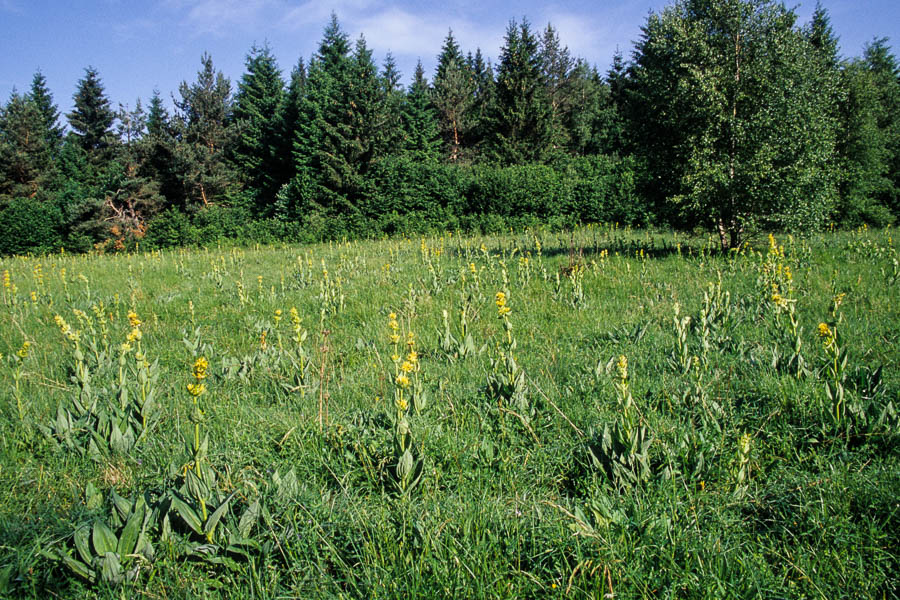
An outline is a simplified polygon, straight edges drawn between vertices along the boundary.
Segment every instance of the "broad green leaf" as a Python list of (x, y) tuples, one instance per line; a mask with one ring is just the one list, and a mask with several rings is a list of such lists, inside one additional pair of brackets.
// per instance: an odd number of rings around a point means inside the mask
[(114, 533), (103, 521), (97, 520), (94, 524), (92, 534), (92, 539), (95, 551), (100, 555), (115, 551), (117, 546), (117, 539)]

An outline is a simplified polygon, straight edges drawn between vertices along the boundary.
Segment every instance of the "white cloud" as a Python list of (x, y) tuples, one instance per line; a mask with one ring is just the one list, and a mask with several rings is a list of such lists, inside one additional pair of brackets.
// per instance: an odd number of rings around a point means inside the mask
[(264, 12), (268, 9), (277, 6), (277, 2), (273, 0), (166, 0), (165, 4), (179, 12), (186, 12), (183, 17), (183, 24), (197, 34), (222, 34), (227, 30), (234, 27), (252, 27), (258, 24)]

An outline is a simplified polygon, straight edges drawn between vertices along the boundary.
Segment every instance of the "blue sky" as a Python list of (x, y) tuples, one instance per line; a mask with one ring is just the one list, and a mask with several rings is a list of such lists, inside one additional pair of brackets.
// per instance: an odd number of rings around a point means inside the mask
[[(98, 69), (111, 102), (132, 105), (139, 96), (145, 104), (155, 87), (168, 99), (182, 80), (194, 81), (202, 52), (209, 51), (217, 69), (221, 69), (236, 85), (243, 71), (245, 56), (253, 43), (269, 43), (286, 75), (301, 55), (306, 60), (315, 51), (331, 11), (335, 11), (345, 31), (353, 38), (363, 33), (379, 64), (388, 50), (393, 53), (407, 83), (419, 57), (431, 78), (440, 46), (450, 27), (465, 52), (481, 47), (486, 57), (496, 58), (509, 19), (527, 17), (538, 30), (551, 21), (572, 53), (605, 70), (617, 46), (628, 56), (649, 11), (660, 11), (666, 0), (576, 1), (504, 3), (487, 0), (447, 0), (436, 2), (345, 0), (0, 0), (0, 101), (5, 102), (14, 88), (26, 92), (35, 71), (41, 69), (62, 112), (70, 111), (76, 84), (89, 64)], [(900, 54), (900, 0), (821, 0), (830, 15), (844, 56), (859, 56), (864, 43), (876, 37), (889, 37), (895, 54)], [(792, 4), (803, 23), (809, 20), (815, 0)]]

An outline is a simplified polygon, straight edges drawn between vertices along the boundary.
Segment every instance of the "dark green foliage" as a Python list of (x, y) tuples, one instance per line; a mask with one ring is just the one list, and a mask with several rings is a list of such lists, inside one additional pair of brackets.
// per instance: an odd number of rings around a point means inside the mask
[(277, 172), (273, 173), (271, 167), (275, 159), (274, 152), (278, 147), (279, 126), (278, 111), (284, 102), (284, 82), (270, 48), (266, 45), (261, 48), (254, 45), (246, 59), (246, 71), (239, 84), (234, 106), (233, 118), (238, 131), (232, 151), (232, 158), (239, 177), (255, 196), (255, 213), (262, 215), (271, 214), (276, 193), (280, 184)]
[(222, 73), (214, 70), (212, 59), (207, 53), (201, 57), (202, 67), (194, 84), (182, 83), (179, 88), (181, 98), (175, 101), (177, 112), (174, 123), (174, 132), (179, 143), (175, 146), (174, 157), (178, 176), (182, 184), (185, 197), (185, 207), (194, 210), (204, 208), (224, 200), (229, 189), (235, 186), (236, 180), (226, 158), (231, 149), (234, 138), (234, 129), (229, 127), (233, 106), (230, 82)]
[(14, 197), (36, 197), (49, 178), (53, 150), (49, 141), (44, 119), (39, 107), (29, 96), (24, 96), (14, 93), (5, 106), (0, 107), (0, 208), (5, 200)]
[(0, 210), (0, 255), (10, 255), (32, 253), (38, 254), (52, 252), (58, 250), (62, 242), (59, 231), (62, 220), (58, 209), (50, 203), (33, 198), (22, 197), (9, 200)]
[(444, 143), (444, 153), (450, 162), (455, 162), (465, 157), (466, 141), (473, 119), (472, 109), (475, 103), (475, 93), (477, 86), (474, 75), (465, 60), (453, 35), (451, 30), (445, 38), (441, 53), (438, 58), (438, 64), (433, 84), (432, 101), (438, 115), (441, 136)]
[(74, 98), (74, 110), (67, 115), (72, 132), (80, 147), (87, 152), (93, 162), (100, 162), (109, 156), (108, 150), (115, 140), (111, 129), (116, 116), (111, 107), (96, 69), (89, 67), (85, 69), (85, 76), (78, 83), (78, 87)]
[[(505, 165), (545, 161), (550, 157), (554, 142), (553, 120), (546, 78), (542, 70), (542, 62), (537, 39), (531, 31), (529, 22), (525, 20), (519, 25), (513, 20), (508, 27), (498, 69), (494, 101), (489, 118), (491, 134), (486, 150), (491, 159)], [(558, 55), (555, 59), (559, 62), (562, 58)], [(563, 134), (560, 130), (557, 138)]]
[(876, 89), (877, 103), (875, 110), (875, 120), (883, 142), (884, 159), (887, 166), (887, 175), (890, 185), (883, 188), (877, 198), (879, 203), (891, 209), (895, 216), (900, 216), (900, 67), (885, 38), (880, 38), (865, 46), (862, 60), (866, 68), (871, 74)]
[(57, 152), (63, 140), (64, 130), (59, 122), (60, 114), (58, 109), (47, 86), (46, 77), (38, 70), (34, 75), (28, 97), (37, 107), (43, 118), (47, 141), (52, 153)]
[(436, 116), (430, 102), (430, 89), (420, 60), (415, 71), (413, 81), (403, 102), (400, 115), (403, 137), (403, 152), (417, 160), (426, 161), (437, 160), (440, 150), (440, 138)]
[(349, 43), (334, 14), (332, 20), (326, 29), (317, 54), (311, 62), (305, 95), (301, 105), (300, 124), (294, 146), (297, 174), (290, 186), (279, 193), (279, 212), (283, 218), (309, 217), (310, 209), (333, 220), (339, 230), (360, 230), (360, 203), (368, 185), (366, 177), (371, 165), (383, 150), (385, 129), (384, 96), (371, 53), (361, 36), (357, 42), (353, 54), (349, 54)]

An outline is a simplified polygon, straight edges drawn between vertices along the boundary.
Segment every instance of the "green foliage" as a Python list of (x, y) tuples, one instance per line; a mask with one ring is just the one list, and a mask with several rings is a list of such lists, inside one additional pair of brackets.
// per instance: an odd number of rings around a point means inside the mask
[(37, 103), (28, 97), (14, 93), (5, 106), (0, 107), (0, 206), (11, 197), (35, 197), (41, 193), (52, 175), (51, 171), (53, 150), (48, 138), (51, 134), (46, 128), (41, 110)]
[[(548, 99), (547, 78), (542, 69), (542, 59), (537, 38), (531, 31), (529, 22), (525, 19), (520, 25), (513, 21), (508, 26), (498, 68), (494, 100), (489, 116), (489, 126), (492, 132), (487, 150), (491, 159), (504, 165), (532, 163), (546, 161), (552, 147), (562, 134), (552, 121), (551, 100), (561, 101), (562, 92), (553, 89), (553, 97)], [(552, 85), (559, 86), (566, 75), (564, 67), (557, 64), (547, 68), (563, 69), (563, 73), (553, 73)], [(555, 56), (556, 62), (565, 61), (565, 56)], [(545, 53), (550, 51), (545, 42)], [(561, 54), (557, 47), (555, 53)]]
[(51, 203), (32, 198), (12, 198), (0, 211), (0, 255), (11, 255), (31, 253), (41, 254), (56, 251), (62, 244), (60, 233), (62, 218), (59, 210)]
[(100, 162), (108, 156), (107, 150), (116, 142), (111, 129), (116, 116), (110, 105), (97, 70), (89, 66), (85, 71), (85, 75), (78, 83), (78, 87), (74, 99), (74, 109), (67, 116), (72, 133), (81, 149), (88, 153), (94, 163)]
[(233, 159), (240, 178), (255, 193), (255, 213), (270, 216), (273, 201), (280, 182), (272, 177), (271, 166), (275, 159), (273, 152), (278, 150), (278, 110), (284, 101), (284, 82), (281, 77), (276, 60), (267, 44), (261, 48), (254, 45), (246, 59), (246, 71), (238, 85), (232, 117), (239, 131), (232, 150)]
[(233, 104), (230, 81), (222, 73), (214, 70), (212, 59), (207, 53), (201, 57), (202, 68), (197, 75), (197, 81), (190, 85), (185, 81), (179, 87), (180, 99), (176, 99), (175, 104), (177, 110), (174, 125), (175, 134), (180, 143), (175, 146), (174, 157), (178, 178), (182, 183), (186, 209), (195, 210), (221, 202), (236, 182), (226, 158), (232, 146), (235, 132), (229, 125), (232, 114)]
[(781, 5), (765, 0), (733, 0), (726, 2), (683, 0), (649, 17), (636, 51), (630, 95), (631, 126), (636, 133), (633, 149), (646, 160), (645, 191), (661, 201), (674, 201), (691, 214), (688, 222), (698, 221), (716, 229), (723, 248), (736, 247), (757, 224), (807, 230), (821, 226), (833, 206), (835, 176), (829, 165), (834, 149), (833, 95), (826, 93), (835, 74), (821, 62), (805, 37), (793, 27), (795, 15)]

